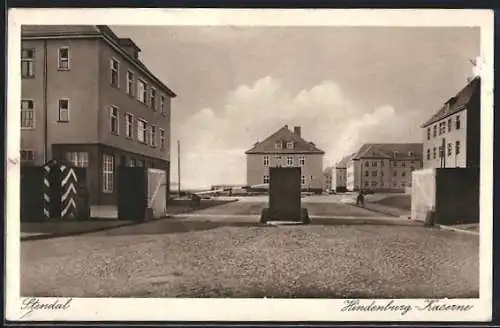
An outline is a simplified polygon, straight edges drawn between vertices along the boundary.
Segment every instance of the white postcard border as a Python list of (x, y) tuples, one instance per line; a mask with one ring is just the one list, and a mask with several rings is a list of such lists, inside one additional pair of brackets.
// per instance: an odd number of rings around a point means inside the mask
[[(8, 17), (8, 87), (7, 135), (6, 228), (6, 316), (8, 320), (49, 321), (101, 320), (196, 321), (487, 321), (491, 319), (492, 300), (493, 144), (493, 12), (486, 10), (383, 10), (358, 9), (338, 10), (242, 9), (238, 10), (206, 9), (10, 9)], [(324, 299), (193, 299), (75, 298), (65, 311), (36, 311), (21, 319), (26, 312), (21, 310), (24, 299), (20, 297), (20, 222), (19, 218), (20, 194), (20, 160), (19, 156), (20, 138), (20, 113), (19, 109), (21, 81), (20, 76), (20, 24), (45, 25), (85, 25), (90, 23), (108, 25), (196, 25), (200, 26), (217, 25), (247, 26), (251, 25), (270, 26), (459, 26), (481, 27), (481, 57), (483, 61), (482, 88), (480, 202), (481, 206), (480, 237), (480, 298), (440, 300), (441, 304), (473, 305), (472, 310), (460, 312), (415, 310), (425, 306), (425, 300), (412, 299), (374, 300), (379, 304), (409, 305), (414, 309), (405, 314), (389, 311), (356, 312), (342, 311), (346, 300)], [(45, 303), (55, 299), (42, 298)], [(372, 300), (362, 300), (367, 306)]]

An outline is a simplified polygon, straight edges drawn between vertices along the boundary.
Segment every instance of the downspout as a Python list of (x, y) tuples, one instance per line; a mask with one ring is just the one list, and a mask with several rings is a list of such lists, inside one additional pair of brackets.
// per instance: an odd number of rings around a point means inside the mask
[(44, 162), (45, 164), (48, 160), (48, 151), (49, 153), (48, 146), (48, 110), (47, 89), (47, 83), (48, 79), (47, 74), (48, 71), (47, 66), (47, 42), (48, 41), (44, 40), (44, 56), (43, 79), (43, 92), (44, 124)]

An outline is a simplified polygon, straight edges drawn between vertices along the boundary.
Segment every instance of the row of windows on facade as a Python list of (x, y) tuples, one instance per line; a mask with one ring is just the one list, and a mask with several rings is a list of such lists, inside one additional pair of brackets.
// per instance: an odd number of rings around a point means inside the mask
[[(264, 175), (263, 178), (263, 183), (265, 184), (269, 183), (270, 180), (269, 175)], [(305, 185), (306, 183), (306, 176), (301, 176), (301, 185)], [(314, 177), (312, 176), (309, 177), (309, 182), (312, 182), (314, 179)]]
[[(293, 166), (294, 164), (294, 157), (292, 156), (287, 156), (286, 158), (286, 162), (285, 162), (287, 166)], [(264, 156), (263, 161), (264, 168), (265, 167), (269, 167), (270, 163), (270, 157), (268, 156)], [(304, 166), (305, 164), (305, 156), (299, 156), (298, 159), (298, 165), (300, 166)], [(276, 156), (275, 158), (277, 167), (278, 166), (280, 166), (281, 162), (281, 156)]]
[[(102, 161), (102, 191), (106, 193), (110, 193), (114, 192), (115, 164), (115, 159), (113, 155), (107, 154), (103, 154)], [(67, 160), (77, 167), (88, 167), (88, 152), (67, 152), (66, 155)], [(133, 167), (135, 166), (140, 167), (144, 167), (146, 166), (153, 167), (153, 162), (150, 160), (148, 164), (145, 160), (139, 159), (130, 158), (130, 161), (127, 163), (121, 163)]]
[[(380, 188), (386, 187), (390, 187), (390, 184), (388, 183), (373, 181), (369, 182), (370, 181), (365, 181), (364, 183), (364, 187), (382, 187)], [(399, 184), (395, 181), (392, 183), (392, 187), (398, 188), (396, 187), (400, 186), (401, 188), (410, 187), (411, 187), (411, 182), (408, 183), (402, 182)]]
[[(418, 161), (392, 161), (392, 166), (394, 167), (398, 167), (398, 163), (399, 163), (401, 167), (406, 167), (407, 163), (409, 165), (413, 165), (418, 164)], [(365, 163), (365, 167), (378, 167), (378, 161), (366, 161)], [(383, 167), (385, 166), (384, 161), (380, 161), (380, 166)]]
[(294, 142), (292, 141), (285, 142), (281, 141), (277, 141), (275, 144), (275, 149), (283, 149), (284, 144), (286, 148), (287, 149), (294, 149)]
[[(448, 142), (446, 150), (447, 156), (452, 156), (453, 154), (453, 144)], [(456, 141), (455, 144), (455, 155), (459, 155), (461, 150), (461, 146), (460, 141)], [(436, 159), (438, 157), (437, 152), (437, 148), (433, 146), (432, 153), (432, 159)], [(443, 146), (439, 146), (439, 158), (445, 157), (444, 156), (444, 151)], [(427, 149), (427, 160), (431, 159), (431, 148)]]
[[(371, 176), (375, 177), (378, 176), (378, 172), (373, 170)], [(402, 177), (404, 177), (406, 176), (406, 172), (404, 171), (402, 171), (401, 174)], [(397, 173), (397, 171), (393, 171), (393, 175), (395, 178), (398, 174)], [(365, 177), (368, 177), (369, 175), (369, 171), (365, 171)], [(384, 172), (382, 170), (380, 173), (380, 176), (384, 176)], [(411, 169), (410, 167), (410, 171), (414, 171), (416, 169), (412, 167)]]
[[(149, 124), (143, 119), (138, 118), (136, 123), (137, 129), (136, 137), (139, 142), (150, 145), (153, 147), (157, 147), (157, 127)], [(21, 128), (26, 129), (33, 129), (35, 125), (34, 114), (35, 110), (33, 100), (21, 100)], [(109, 129), (112, 134), (119, 135), (120, 117), (119, 108), (113, 105), (110, 109), (110, 120)], [(68, 99), (61, 99), (58, 103), (58, 122), (69, 122), (70, 118), (70, 106)], [(130, 113), (125, 113), (125, 134), (127, 138), (134, 139), (134, 115)], [(159, 128), (160, 138), (160, 148), (165, 149), (165, 142), (166, 134), (164, 129)]]
[[(135, 72), (128, 70), (127, 73), (126, 92), (130, 97), (134, 97), (142, 103), (149, 106), (155, 111), (158, 107), (158, 101), (157, 92), (155, 88), (147, 84), (144, 80), (135, 77)], [(21, 69), (22, 77), (27, 78), (32, 78), (35, 76), (34, 59), (34, 49), (23, 49), (21, 59)], [(120, 62), (116, 59), (112, 58), (110, 61), (110, 84), (114, 87), (120, 89)], [(58, 49), (58, 70), (66, 71), (70, 69), (70, 54), (69, 47), (62, 47)], [(163, 95), (159, 96), (159, 106), (161, 113), (165, 115), (167, 102), (170, 98)]]
[[(453, 128), (453, 122), (451, 118), (450, 117), (447, 121), (443, 121), (438, 124), (435, 124), (432, 128), (432, 137), (436, 137), (446, 133), (447, 132), (451, 132)], [(455, 129), (458, 130), (461, 128), (460, 115), (455, 116)], [(427, 127), (427, 140), (431, 140), (431, 127)]]

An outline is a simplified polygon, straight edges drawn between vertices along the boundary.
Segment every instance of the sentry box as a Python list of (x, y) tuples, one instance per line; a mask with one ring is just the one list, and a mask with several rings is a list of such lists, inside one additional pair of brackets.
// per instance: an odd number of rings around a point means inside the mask
[(266, 223), (269, 221), (297, 221), (306, 224), (310, 222), (307, 209), (301, 207), (301, 167), (270, 167), (269, 197), (269, 208), (264, 208), (261, 213), (260, 223)]

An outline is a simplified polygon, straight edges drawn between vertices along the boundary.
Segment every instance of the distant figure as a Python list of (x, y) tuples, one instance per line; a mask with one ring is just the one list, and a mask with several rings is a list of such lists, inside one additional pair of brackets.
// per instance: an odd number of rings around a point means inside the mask
[(191, 198), (193, 207), (196, 208), (200, 207), (201, 203), (201, 198), (200, 196), (196, 194), (192, 194)]
[(364, 194), (362, 190), (358, 193), (358, 195), (356, 201), (356, 205), (359, 205), (364, 206)]

